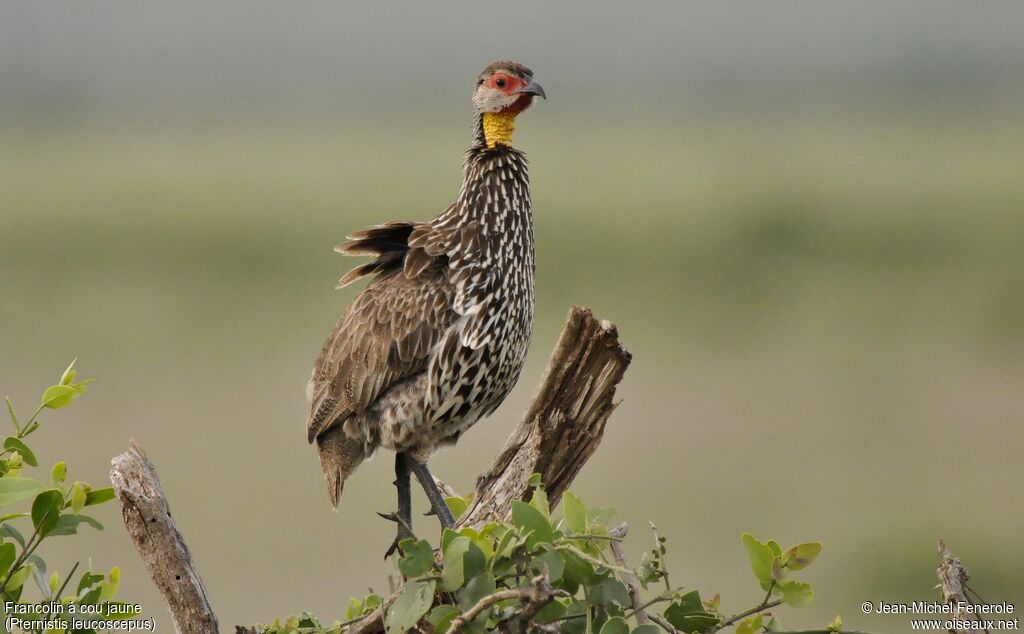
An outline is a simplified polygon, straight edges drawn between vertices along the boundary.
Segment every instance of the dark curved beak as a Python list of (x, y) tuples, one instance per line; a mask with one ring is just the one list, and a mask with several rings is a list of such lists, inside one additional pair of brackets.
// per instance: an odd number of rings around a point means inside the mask
[(542, 86), (538, 83), (531, 79), (528, 83), (515, 92), (522, 94), (529, 94), (539, 96), (546, 100), (546, 95)]

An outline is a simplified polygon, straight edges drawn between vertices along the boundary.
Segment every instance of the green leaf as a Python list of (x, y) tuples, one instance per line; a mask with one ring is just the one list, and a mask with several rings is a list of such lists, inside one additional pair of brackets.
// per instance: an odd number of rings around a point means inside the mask
[(783, 595), (783, 601), (792, 607), (801, 608), (810, 604), (813, 599), (814, 594), (810, 584), (791, 580), (780, 585)]
[(540, 511), (546, 518), (550, 516), (550, 508), (547, 495), (542, 486), (535, 488), (530, 501), (530, 505)]
[(444, 552), (448, 547), (453, 540), (459, 536), (459, 533), (456, 532), (449, 528), (445, 528), (442, 533), (441, 542), (441, 551)]
[(800, 570), (809, 566), (820, 553), (823, 545), (819, 542), (812, 542), (800, 544), (789, 549), (786, 553), (786, 567), (792, 570)]
[(434, 561), (433, 551), (429, 542), (422, 540), (415, 542), (411, 539), (403, 540), (400, 546), (405, 555), (398, 562), (399, 570), (407, 577), (418, 577), (433, 569)]
[(563, 550), (562, 554), (565, 565), (565, 569), (563, 573), (563, 580), (573, 582), (579, 585), (585, 585), (587, 586), (599, 583), (603, 579), (602, 575), (597, 574), (593, 567), (590, 563), (571, 552)]
[(843, 623), (841, 616), (837, 614), (831, 623), (827, 627), (828, 630), (832, 632), (838, 632), (841, 630)]
[(5, 397), (5, 400), (10, 418), (16, 430), (20, 430), (20, 425), (12, 403), (9, 397)]
[(0, 578), (6, 575), (16, 558), (16, 549), (13, 543), (9, 542), (5, 542), (0, 547)]
[(661, 630), (658, 626), (650, 624), (643, 624), (632, 630), (632, 634), (661, 634)]
[(762, 628), (762, 615), (758, 615), (744, 620), (736, 627), (735, 634), (759, 634)]
[(611, 579), (606, 579), (599, 584), (591, 587), (589, 590), (589, 596), (592, 603), (600, 605), (614, 606), (620, 608), (624, 608), (631, 605), (631, 601), (627, 589), (621, 582), (613, 578)]
[(51, 481), (54, 486), (65, 481), (67, 476), (66, 464), (62, 461), (54, 465), (51, 470)]
[(104, 576), (102, 574), (98, 574), (87, 571), (82, 574), (76, 592), (77, 595), (82, 595), (83, 592), (94, 587), (95, 585), (104, 580)]
[(561, 554), (556, 551), (549, 551), (533, 558), (530, 562), (531, 569), (538, 574), (546, 567), (548, 572), (550, 582), (554, 583), (560, 580), (565, 568), (565, 563)]
[(775, 556), (782, 556), (783, 552), (780, 544), (776, 540), (772, 539), (766, 542), (766, 545), (771, 549)]
[(50, 409), (59, 409), (67, 406), (78, 395), (76, 391), (72, 386), (66, 385), (53, 385), (46, 389), (41, 400), (42, 405)]
[(435, 581), (411, 581), (406, 583), (402, 591), (388, 610), (385, 622), (387, 634), (399, 634), (411, 630), (429, 610), (433, 602), (435, 587)]
[(382, 603), (382, 599), (379, 595), (375, 593), (371, 593), (365, 597), (363, 603), (363, 607), (364, 611), (371, 611), (379, 607)]
[(470, 579), (465, 586), (456, 592), (456, 596), (461, 609), (468, 610), (484, 597), (494, 593), (496, 589), (496, 584), (494, 576), (485, 571)]
[(87, 496), (84, 483), (77, 482), (72, 486), (70, 505), (73, 513), (77, 515), (84, 508)]
[(605, 528), (617, 511), (610, 507), (602, 507), (600, 508), (592, 508), (588, 510), (588, 522), (590, 525), (605, 526)]
[(32, 555), (25, 560), (32, 564), (32, 575), (35, 583), (43, 597), (48, 596), (48, 581), (46, 577), (46, 562), (36, 555)]
[(107, 487), (105, 488), (89, 490), (86, 495), (85, 506), (91, 506), (100, 504), (115, 498), (115, 490), (111, 487)]
[(75, 375), (74, 367), (78, 359), (76, 356), (69, 365), (66, 369), (62, 374), (60, 381), (60, 385), (69, 385), (74, 381)]
[(52, 488), (37, 495), (33, 503), (31, 512), (33, 524), (39, 536), (45, 536), (56, 527), (60, 517), (60, 513), (64, 500), (63, 492)]
[(12, 436), (5, 439), (3, 445), (4, 449), (12, 451), (16, 451), (22, 455), (24, 462), (31, 466), (35, 467), (38, 466), (38, 462), (34, 454), (28, 446), (21, 440)]
[[(9, 523), (0, 524), (0, 535), (9, 536), (19, 543), (23, 548), (26, 546), (26, 542), (23, 536), (14, 526)], [(4, 481), (0, 478), (0, 482)]]
[(35, 496), (40, 492), (44, 490), (45, 486), (40, 482), (32, 478), (16, 477), (2, 477), (0, 480), (0, 506), (6, 506), (18, 501)]
[(566, 527), (575, 533), (580, 534), (586, 533), (587, 527), (587, 510), (584, 504), (576, 495), (571, 492), (566, 492), (563, 496), (562, 503), (565, 523)]
[(537, 623), (542, 624), (549, 623), (564, 616), (566, 612), (566, 606), (562, 603), (558, 601), (552, 601), (539, 610), (532, 620)]
[(528, 479), (528, 486), (533, 487), (537, 487), (542, 486), (542, 475), (539, 473), (532, 473)]
[(54, 528), (47, 535), (51, 537), (72, 535), (77, 533), (79, 527), (83, 524), (90, 526), (99, 531), (103, 531), (103, 525), (95, 519), (83, 514), (76, 515), (66, 514), (62, 514), (59, 518)]
[(32, 564), (26, 564), (19, 568), (8, 580), (5, 590), (9, 592), (17, 590), (23, 586), (29, 575), (32, 568)]
[(691, 591), (681, 597), (667, 608), (664, 614), (665, 618), (677, 629), (689, 633), (703, 633), (718, 623), (719, 618), (705, 611), (698, 591)]
[(468, 504), (464, 498), (451, 496), (445, 498), (446, 504), (451, 512), (453, 517), (457, 519), (466, 511)]
[(776, 556), (772, 562), (771, 571), (772, 579), (778, 584), (785, 580), (785, 571), (780, 557)]
[(442, 574), (442, 588), (449, 592), (453, 592), (464, 585), (467, 580), (472, 578), (482, 571), (486, 562), (483, 553), (468, 537), (460, 536), (452, 541), (444, 552), (444, 558)]
[(494, 551), (494, 558), (495, 560), (509, 556), (523, 541), (515, 530), (508, 530), (502, 535), (497, 544)]
[(576, 615), (585, 616), (589, 610), (589, 606), (583, 601), (572, 601), (566, 608), (565, 615), (567, 617), (577, 616), (577, 618), (572, 618), (564, 620), (561, 625), (561, 630), (563, 634), (582, 634), (587, 628), (587, 618), (581, 618)]
[(432, 609), (427, 617), (427, 621), (432, 625), (435, 633), (442, 634), (447, 632), (452, 620), (462, 612), (457, 607), (449, 604), (441, 604)]
[(769, 546), (758, 541), (750, 533), (743, 533), (741, 537), (744, 546), (747, 551), (752, 571), (761, 584), (762, 588), (766, 590), (770, 586), (773, 581), (771, 571), (772, 565), (775, 555)]
[(606, 621), (600, 630), (600, 634), (629, 634), (630, 630), (625, 620), (621, 617), (616, 616), (611, 618)]
[(532, 549), (539, 543), (544, 542), (549, 543), (553, 541), (553, 531), (550, 523), (539, 510), (524, 502), (517, 500), (512, 502), (512, 520), (514, 524), (525, 532), (532, 532), (527, 538), (527, 547)]

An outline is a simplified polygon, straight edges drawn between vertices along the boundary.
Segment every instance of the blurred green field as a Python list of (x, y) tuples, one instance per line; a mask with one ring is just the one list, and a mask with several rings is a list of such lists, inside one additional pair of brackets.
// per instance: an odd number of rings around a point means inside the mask
[[(613, 505), (633, 527), (632, 553), (646, 547), (648, 519), (668, 537), (673, 580), (723, 596), (723, 610), (740, 610), (760, 600), (738, 538), (743, 531), (789, 543), (820, 538), (826, 549), (807, 576), (818, 592), (810, 609), (784, 615), (787, 626), (821, 626), (839, 612), (853, 629), (906, 628), (906, 618), (864, 617), (862, 601), (931, 599), (939, 536), (969, 564), (975, 588), (989, 601), (1020, 599), (1024, 494), (1019, 463), (1024, 425), (1024, 114), (1005, 111), (831, 109), (820, 113), (638, 112), (615, 122), (554, 112), (524, 116), (516, 140), (531, 156), (538, 245), (538, 319), (526, 374), (506, 406), (435, 461), (437, 475), (467, 491), (515, 423), (533, 389), (569, 304), (582, 303), (616, 323), (634, 358), (604, 445), (579, 478), (576, 489), (588, 503)], [(381, 220), (430, 218), (449, 202), (458, 186), (467, 125), (440, 112), (421, 117), (261, 117), (191, 121), (9, 121), (0, 155), (0, 389), (26, 408), (75, 355), (82, 374), (98, 378), (87, 398), (44, 419), (37, 452), (43, 462), (66, 456), (73, 477), (103, 482), (108, 459), (135, 437), (152, 456), (225, 626), (307, 609), (336, 618), (348, 596), (387, 586), (382, 554), (392, 529), (372, 513), (392, 508), (390, 454), (377, 458), (347, 485), (339, 514), (330, 513), (318, 462), (304, 440), (303, 385), (323, 337), (357, 289), (330, 290), (351, 263), (330, 250), (346, 233)], [(122, 594), (167, 624), (160, 602), (110, 505), (99, 513), (109, 530), (84, 539), (98, 568), (122, 565)], [(70, 567), (69, 544), (53, 543)], [(434, 523), (422, 519), (417, 526), (433, 536)]]

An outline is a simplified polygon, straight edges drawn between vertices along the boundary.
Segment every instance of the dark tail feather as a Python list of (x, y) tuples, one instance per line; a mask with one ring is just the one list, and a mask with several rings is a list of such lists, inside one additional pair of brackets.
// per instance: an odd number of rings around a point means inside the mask
[(376, 260), (353, 269), (340, 279), (336, 288), (341, 288), (367, 275), (388, 273), (400, 269), (403, 265), (403, 259), (409, 248), (408, 241), (410, 235), (420, 223), (408, 222), (389, 222), (347, 235), (348, 240), (336, 246), (334, 251), (351, 256), (376, 256)]
[(332, 508), (337, 509), (343, 489), (345, 480), (350, 477), (365, 458), (365, 446), (362, 441), (349, 438), (345, 433), (342, 425), (334, 425), (317, 438), (317, 446), (328, 487), (328, 493)]

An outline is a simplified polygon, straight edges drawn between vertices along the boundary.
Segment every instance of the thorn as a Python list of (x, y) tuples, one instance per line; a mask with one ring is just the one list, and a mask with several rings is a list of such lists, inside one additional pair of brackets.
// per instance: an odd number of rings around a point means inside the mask
[(422, 515), (426, 517), (432, 516), (436, 516), (436, 512), (432, 507), (430, 510), (423, 513)]
[(383, 519), (397, 523), (401, 523), (400, 519), (396, 513), (384, 513), (378, 512), (377, 514)]

